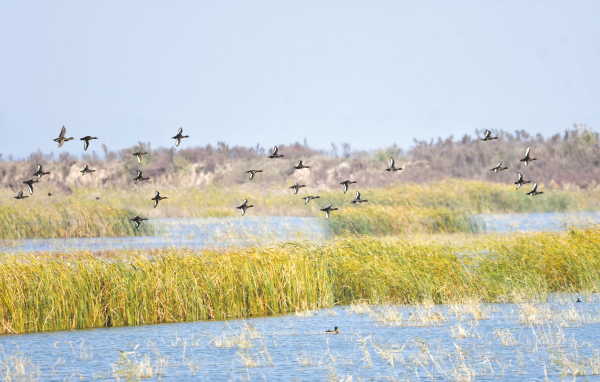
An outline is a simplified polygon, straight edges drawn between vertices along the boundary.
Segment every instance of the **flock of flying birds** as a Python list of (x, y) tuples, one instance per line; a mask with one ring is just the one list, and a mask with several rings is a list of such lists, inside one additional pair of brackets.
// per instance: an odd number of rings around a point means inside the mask
[[(32, 178), (22, 183), (27, 184), (30, 195), (33, 195), (33, 184), (38, 182), (42, 176), (50, 174), (50, 172), (44, 172), (41, 165), (37, 164), (37, 172), (33, 174), (37, 179)], [(53, 140), (58, 143), (58, 147), (62, 147), (64, 143), (75, 139), (72, 137), (66, 138), (66, 129), (64, 125), (58, 137)], [(247, 210), (254, 206), (248, 204), (248, 199), (245, 199), (240, 206), (235, 207), (240, 210), (242, 216), (244, 216)], [(184, 129), (180, 128), (174, 137), (176, 146), (179, 146), (183, 138), (189, 138), (189, 136), (181, 134)], [(526, 153), (524, 158), (519, 160), (526, 165), (538, 159), (530, 157), (530, 147), (527, 147)], [(149, 200), (154, 201), (154, 208), (157, 207), (160, 201), (167, 198), (160, 195), (160, 191), (155, 191), (155, 196)], [(390, 158), (389, 164), (385, 171), (392, 172), (402, 170), (402, 168), (396, 167), (394, 159)], [(86, 136), (79, 139), (84, 142), (84, 151), (87, 151), (91, 140), (98, 139), (98, 137)], [(326, 207), (320, 210), (325, 212), (325, 218), (329, 219), (331, 212), (339, 209), (330, 204)], [(278, 147), (276, 145), (268, 158), (275, 159), (284, 157), (284, 155), (279, 153)], [(518, 189), (524, 184), (532, 183), (529, 181), (525, 181), (521, 173), (518, 173), (518, 179), (515, 183)], [(133, 178), (136, 184), (142, 181), (150, 179), (149, 177), (144, 177), (141, 170), (137, 170), (137, 177)], [(350, 203), (359, 204), (369, 201), (361, 198), (360, 192), (356, 190), (356, 196)], [(350, 185), (357, 183), (356, 181), (346, 180), (340, 183), (343, 187), (344, 195), (348, 190)], [(249, 177), (249, 181), (253, 180), (257, 173), (263, 173), (262, 169), (258, 170), (253, 169), (246, 171)], [(298, 164), (292, 168), (298, 170), (307, 169), (311, 167), (304, 164), (302, 160), (298, 160)], [(296, 196), (300, 189), (307, 186), (296, 183), (290, 187)], [(543, 194), (543, 192), (537, 192), (537, 183), (534, 183), (532, 190), (525, 195), (532, 196)], [(498, 139), (497, 137), (492, 137), (490, 130), (485, 130), (485, 137), (480, 140), (487, 141)], [(489, 170), (496, 173), (508, 169), (508, 167), (503, 167), (501, 162), (495, 167)], [(138, 228), (141, 222), (149, 219), (136, 216), (132, 220), (135, 224), (135, 228)], [(139, 165), (142, 161), (142, 156), (149, 153), (137, 151), (131, 155), (136, 156)], [(84, 164), (83, 170), (79, 171), (84, 175), (97, 171)], [(311, 200), (320, 198), (320, 196), (312, 196), (310, 195), (303, 198), (306, 206)], [(15, 199), (24, 199), (28, 197), (23, 195), (23, 191), (19, 191)]]

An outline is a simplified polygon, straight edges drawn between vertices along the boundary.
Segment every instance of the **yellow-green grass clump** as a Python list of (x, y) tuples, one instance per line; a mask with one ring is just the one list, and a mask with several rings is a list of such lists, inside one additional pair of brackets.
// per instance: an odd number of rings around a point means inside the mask
[(149, 235), (155, 233), (151, 224), (142, 224), (137, 230), (131, 220), (136, 214), (129, 210), (103, 205), (86, 205), (82, 203), (71, 203), (67, 204), (53, 203), (45, 203), (41, 206), (32, 203), (28, 204), (23, 203), (17, 204), (3, 204), (0, 209), (0, 239), (50, 238), (97, 237)]
[(515, 236), (494, 241), (479, 241), (462, 248), (445, 245), (383, 240), (366, 237), (348, 237), (324, 246), (292, 243), (278, 246), (200, 252), (166, 250), (149, 256), (124, 253), (102, 260), (84, 252), (62, 257), (6, 256), (0, 266), (0, 315), (2, 332), (8, 333), (217, 319), (229, 319), (326, 307), (360, 300), (373, 303), (411, 304), (426, 301), (442, 303), (468, 298), (482, 299), (486, 301), (509, 301), (525, 297), (543, 299), (549, 292), (598, 292), (600, 284), (600, 231), (596, 229), (573, 229), (565, 233), (545, 233)]

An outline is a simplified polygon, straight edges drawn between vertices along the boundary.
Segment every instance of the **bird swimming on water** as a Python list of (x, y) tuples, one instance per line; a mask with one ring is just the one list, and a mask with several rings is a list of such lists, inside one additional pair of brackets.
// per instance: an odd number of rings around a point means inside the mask
[(178, 147), (181, 142), (182, 139), (185, 138), (189, 138), (189, 136), (187, 135), (182, 135), (182, 129), (181, 127), (178, 131), (177, 135), (171, 138), (176, 140), (176, 146)]
[(518, 180), (513, 184), (517, 184), (517, 189), (519, 189), (523, 184), (527, 184), (532, 182), (530, 181), (524, 181), (524, 179), (521, 173), (517, 173), (518, 175)]
[(144, 177), (142, 176), (142, 172), (139, 170), (137, 170), (137, 174), (138, 174), (136, 178), (133, 178), (133, 180), (135, 180), (136, 185), (138, 182), (150, 179), (149, 177)]
[(333, 208), (331, 203), (328, 206), (320, 210), (323, 211), (326, 213), (326, 219), (329, 219), (331, 212), (331, 211), (338, 210), (338, 208)]
[(13, 197), (16, 199), (23, 199), (28, 197), (30, 196), (23, 196), (23, 191), (19, 191), (17, 196)]
[(80, 171), (82, 174), (83, 175), (93, 172), (97, 171), (92, 169), (88, 166), (90, 165), (84, 164), (84, 169)]
[(307, 187), (304, 185), (299, 185), (299, 183), (295, 183), (295, 184), (289, 187), (289, 188), (294, 190), (294, 194), (297, 194), (300, 188)]
[(97, 139), (99, 139), (96, 137), (86, 136), (82, 138), (79, 139), (82, 141), (84, 141), (84, 151), (87, 151), (87, 149), (89, 146), (90, 140)]
[(487, 141), (497, 139), (497, 137), (492, 137), (491, 135), (491, 131), (487, 130), (485, 130), (485, 136), (482, 140), (481, 138), (482, 141)]
[(519, 161), (524, 162), (525, 165), (528, 165), (528, 161), (529, 162), (537, 160), (537, 158), (531, 158), (530, 155), (530, 147), (527, 147), (525, 157)]
[(543, 192), (538, 192), (537, 189), (537, 183), (534, 183), (534, 184), (531, 191), (526, 194), (528, 196), (534, 196), (545, 193)]
[(134, 221), (136, 230), (139, 226), (140, 226), (141, 222), (145, 220), (150, 220), (147, 218), (141, 218), (140, 216), (136, 216), (132, 219), (129, 219), (133, 221)]
[(502, 171), (508, 169), (508, 167), (502, 167), (502, 162), (499, 162), (496, 167), (495, 167), (489, 170), (491, 171), (495, 171), (493, 172), (498, 173), (500, 171)]
[(339, 329), (336, 325), (334, 328), (334, 330), (326, 330), (326, 333), (329, 334), (339, 334)]
[(146, 152), (142, 152), (138, 151), (132, 154), (132, 155), (136, 156), (139, 164), (141, 164), (141, 156), (144, 155), (149, 154)]
[(22, 182), (27, 185), (31, 196), (33, 193), (33, 183), (35, 183), (39, 182), (39, 180), (35, 180), (32, 178), (29, 179), (29, 180)]
[(276, 146), (275, 145), (271, 155), (267, 157), (271, 159), (272, 159), (284, 157), (284, 155), (280, 154), (278, 154), (278, 147)]
[(303, 165), (303, 161), (301, 160), (299, 160), (297, 165), (292, 168), (297, 169), (311, 168), (309, 167), (311, 166), (307, 166)]
[(167, 199), (167, 197), (161, 197), (159, 191), (155, 191), (155, 197), (150, 199), (154, 201), (154, 208), (156, 208), (160, 200)]
[(396, 168), (395, 165), (395, 160), (392, 158), (390, 158), (390, 163), (388, 167), (385, 171), (398, 171), (403, 169), (401, 168)]
[(33, 175), (38, 177), (39, 180), (43, 175), (47, 175), (51, 173), (49, 172), (43, 172), (42, 167), (40, 164), (36, 164), (38, 169), (36, 173), (33, 174)]
[(65, 137), (66, 131), (66, 130), (65, 126), (63, 126), (59, 135), (59, 137), (52, 140), (58, 143), (58, 147), (62, 147), (65, 141), (66, 142), (74, 139), (73, 137), (67, 138)]
[(236, 208), (241, 210), (241, 216), (244, 216), (248, 208), (255, 207), (252, 205), (247, 205), (248, 201), (249, 200), (245, 199), (244, 200), (240, 206), (236, 207)]
[(314, 199), (320, 198), (320, 196), (308, 196), (303, 198), (301, 198), (305, 200), (305, 205), (309, 202)]
[(354, 184), (358, 182), (355, 181), (346, 180), (342, 182), (339, 184), (344, 186), (344, 195), (347, 192), (350, 184)]
[(355, 199), (351, 201), (351, 203), (358, 204), (365, 202), (368, 202), (368, 200), (365, 200), (361, 199), (361, 195), (359, 191), (356, 191), (356, 195)]
[(250, 174), (249, 175), (249, 180), (252, 180), (254, 177), (256, 173), (263, 172), (263, 170), (249, 170), (244, 173)]

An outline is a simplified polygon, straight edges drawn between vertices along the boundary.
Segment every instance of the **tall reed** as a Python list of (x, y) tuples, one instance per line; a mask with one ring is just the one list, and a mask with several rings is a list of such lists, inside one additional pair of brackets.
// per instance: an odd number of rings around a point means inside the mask
[(600, 290), (600, 229), (573, 229), (565, 233), (545, 233), (515, 236), (494, 241), (480, 241), (463, 248), (398, 240), (393, 242), (367, 237), (348, 237), (323, 246), (293, 243), (278, 246), (232, 249), (226, 252), (205, 251), (200, 253), (187, 251), (165, 250), (146, 258), (143, 254), (123, 253), (104, 260), (83, 252), (63, 257), (5, 256), (0, 267), (0, 316), (2, 332), (8, 333), (201, 320), (256, 316), (344, 304), (359, 300), (408, 304), (426, 301), (442, 303), (463, 298), (480, 298), (486, 301), (514, 300), (526, 296), (542, 299), (549, 292), (596, 291)]

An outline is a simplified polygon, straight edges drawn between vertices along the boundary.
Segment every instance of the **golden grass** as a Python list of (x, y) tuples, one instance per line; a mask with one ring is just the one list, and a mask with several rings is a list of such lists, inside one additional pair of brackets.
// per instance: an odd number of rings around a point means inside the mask
[(36, 331), (248, 317), (326, 307), (360, 300), (374, 303), (387, 302), (405, 304), (428, 302), (443, 303), (469, 298), (491, 301), (520, 301), (524, 298), (543, 299), (550, 292), (598, 291), (600, 278), (600, 231), (596, 229), (573, 229), (566, 233), (543, 233), (525, 236), (518, 235), (493, 241), (478, 241), (461, 248), (433, 243), (380, 240), (368, 237), (349, 237), (324, 246), (292, 243), (278, 246), (234, 249), (225, 252), (207, 251), (196, 253), (188, 251), (164, 250), (147, 259), (143, 254), (123, 253), (102, 260), (84, 252), (62, 257), (6, 256), (0, 266), (0, 316), (2, 333), (18, 333)]

